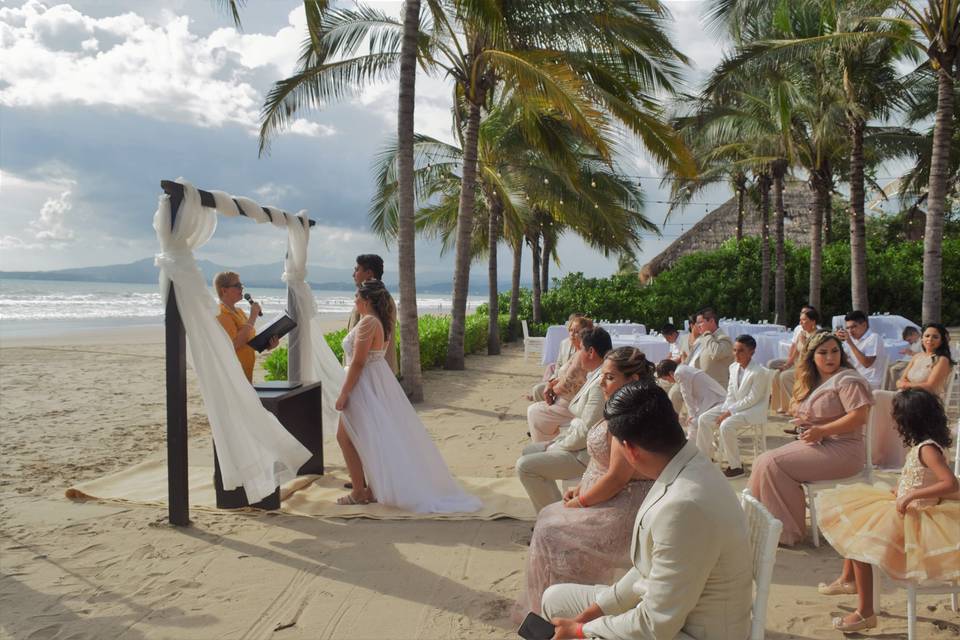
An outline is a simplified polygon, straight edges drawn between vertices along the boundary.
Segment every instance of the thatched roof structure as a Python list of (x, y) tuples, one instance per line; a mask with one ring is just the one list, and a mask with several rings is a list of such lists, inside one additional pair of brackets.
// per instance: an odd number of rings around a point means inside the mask
[[(706, 215), (640, 269), (640, 280), (645, 283), (660, 273), (670, 268), (680, 257), (698, 251), (717, 249), (724, 242), (736, 236), (738, 212), (737, 197), (732, 197), (722, 205)], [(785, 238), (797, 244), (809, 246), (809, 212), (813, 205), (813, 194), (805, 182), (789, 181), (784, 190), (784, 203), (785, 213), (784, 230)], [(748, 195), (745, 200), (744, 236), (761, 236), (761, 218), (758, 204)], [(775, 228), (775, 219), (771, 192), (770, 233), (772, 238)]]

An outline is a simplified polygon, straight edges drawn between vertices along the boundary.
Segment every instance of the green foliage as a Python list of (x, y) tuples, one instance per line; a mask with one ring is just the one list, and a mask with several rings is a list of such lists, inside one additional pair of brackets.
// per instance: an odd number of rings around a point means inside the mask
[(268, 381), (283, 380), (287, 380), (288, 360), (288, 352), (286, 347), (279, 347), (270, 352), (268, 356), (263, 363), (263, 367), (267, 372), (265, 379)]
[[(722, 316), (759, 319), (760, 239), (748, 238), (738, 244), (732, 239), (716, 250), (699, 252), (685, 256), (646, 287), (632, 277), (588, 278), (577, 272), (556, 280), (542, 301), (546, 324), (561, 324), (575, 310), (594, 318), (635, 320), (653, 328), (661, 326), (671, 316), (677, 325), (699, 308), (712, 305)], [(872, 310), (920, 319), (922, 298), (922, 241), (888, 243), (872, 236), (867, 242), (868, 288)], [(823, 258), (822, 312), (828, 316), (850, 311), (850, 247), (845, 241), (826, 245)], [(807, 301), (809, 249), (787, 243), (785, 250), (785, 283), (788, 318), (779, 320), (788, 324), (794, 321), (793, 314)], [(948, 324), (960, 320), (960, 237), (946, 237), (943, 243), (943, 316)], [(530, 313), (528, 291), (521, 296), (521, 317)]]

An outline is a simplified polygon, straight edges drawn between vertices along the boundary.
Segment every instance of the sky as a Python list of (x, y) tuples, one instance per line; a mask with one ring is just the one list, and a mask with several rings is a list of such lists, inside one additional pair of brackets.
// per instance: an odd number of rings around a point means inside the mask
[[(242, 8), (243, 31), (235, 29), (231, 17), (213, 0), (154, 0), (134, 3), (117, 0), (72, 0), (62, 3), (25, 0), (0, 1), (0, 270), (43, 270), (133, 262), (153, 255), (159, 249), (152, 222), (162, 179), (184, 178), (201, 188), (218, 189), (294, 212), (304, 208), (317, 223), (311, 235), (309, 264), (350, 268), (357, 253), (382, 253), (395, 266), (395, 250), (370, 233), (368, 219), (375, 155), (396, 133), (397, 83), (383, 83), (345, 101), (297, 114), (292, 126), (274, 139), (269, 155), (258, 157), (257, 129), (260, 105), (273, 83), (291, 74), (306, 30), (300, 0), (251, 0)], [(287, 235), (268, 226), (221, 217), (217, 232), (197, 256), (232, 266), (281, 261)], [(719, 61), (722, 47), (700, 27), (701, 1), (668, 1), (677, 46), (691, 58), (690, 84)], [(450, 140), (450, 85), (442, 79), (422, 75), (417, 78), (416, 130)], [(646, 263), (686, 228), (732, 195), (723, 186), (705, 191), (694, 206), (672, 215), (661, 239), (646, 237), (639, 263)], [(616, 257), (605, 258), (568, 234), (558, 245), (561, 263), (552, 275), (578, 271), (604, 277), (616, 270)], [(662, 173), (637, 144), (622, 151), (621, 168), (627, 175), (654, 177)], [(417, 246), (418, 271), (450, 271), (454, 255), (441, 255), (438, 243), (420, 240)], [(655, 179), (644, 179), (648, 218), (664, 222), (666, 194)], [(399, 15), (400, 2), (370, 2), (385, 11)], [(500, 252), (502, 273), (508, 276), (510, 259), (505, 248)]]

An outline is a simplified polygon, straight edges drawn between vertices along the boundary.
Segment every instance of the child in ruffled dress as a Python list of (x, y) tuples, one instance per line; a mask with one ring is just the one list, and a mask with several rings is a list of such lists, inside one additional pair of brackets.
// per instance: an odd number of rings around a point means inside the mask
[(898, 431), (906, 446), (910, 446), (896, 491), (881, 483), (872, 486), (864, 484), (847, 485), (820, 492), (816, 497), (819, 526), (827, 540), (845, 559), (841, 576), (831, 584), (820, 583), (819, 592), (825, 595), (858, 594), (858, 609), (847, 616), (833, 618), (833, 627), (846, 633), (876, 627), (877, 620), (872, 601), (872, 565), (877, 565), (894, 579), (921, 582), (929, 580), (951, 581), (960, 578), (960, 484), (945, 459), (944, 452), (951, 444), (946, 414), (938, 397), (922, 389), (905, 389), (893, 399), (893, 415)]

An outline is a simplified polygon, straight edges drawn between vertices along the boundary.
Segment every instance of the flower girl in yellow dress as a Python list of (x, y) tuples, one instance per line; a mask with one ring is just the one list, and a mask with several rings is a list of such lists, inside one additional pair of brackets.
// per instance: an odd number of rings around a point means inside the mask
[(893, 416), (904, 444), (912, 447), (907, 455), (896, 493), (881, 483), (873, 486), (864, 484), (847, 485), (820, 492), (816, 498), (819, 527), (831, 544), (845, 559), (841, 576), (831, 584), (820, 584), (819, 592), (826, 595), (858, 594), (858, 609), (845, 617), (833, 618), (833, 626), (846, 633), (876, 627), (877, 621), (872, 602), (872, 565), (879, 565), (891, 578), (919, 582), (930, 580), (954, 581), (960, 577), (960, 496), (957, 479), (945, 459), (944, 450), (952, 444), (945, 413), (939, 398), (922, 389), (905, 389), (893, 399)]

